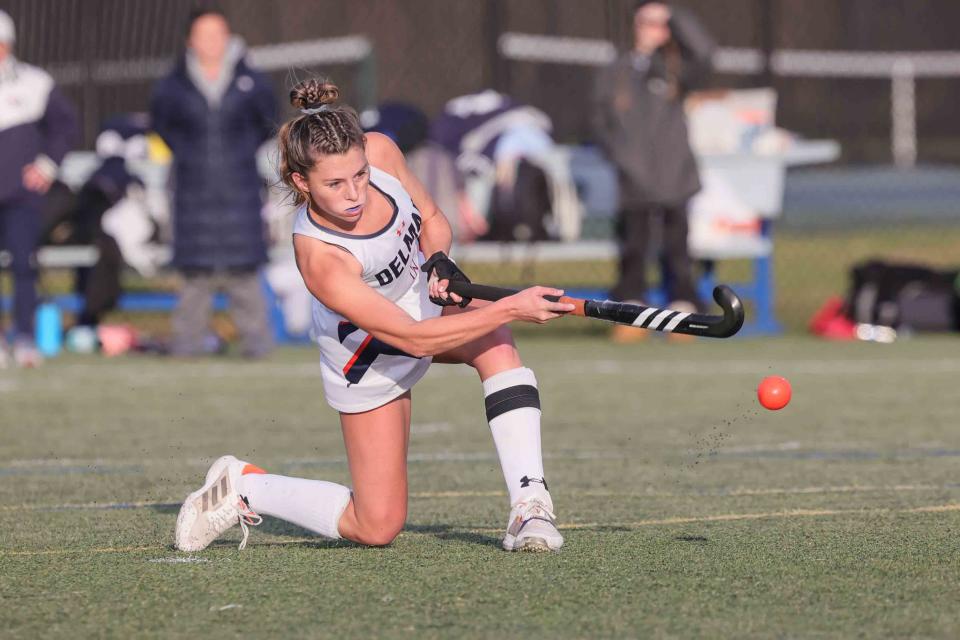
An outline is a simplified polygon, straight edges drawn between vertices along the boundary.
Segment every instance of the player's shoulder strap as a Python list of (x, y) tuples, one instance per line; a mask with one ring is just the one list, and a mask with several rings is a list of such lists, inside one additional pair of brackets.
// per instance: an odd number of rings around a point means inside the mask
[(370, 165), (370, 179), (377, 188), (388, 191), (392, 193), (399, 189), (404, 189), (401, 181), (394, 175), (376, 166)]

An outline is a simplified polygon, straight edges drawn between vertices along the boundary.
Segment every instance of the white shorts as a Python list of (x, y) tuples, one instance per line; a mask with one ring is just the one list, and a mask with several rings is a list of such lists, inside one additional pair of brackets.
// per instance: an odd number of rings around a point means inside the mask
[[(398, 397), (413, 387), (426, 372), (432, 361), (431, 357), (415, 358), (380, 341), (314, 299), (313, 304), (314, 333), (320, 348), (323, 387), (327, 403), (339, 412), (356, 413), (375, 409)], [(443, 309), (429, 301), (425, 278), (420, 278), (395, 303), (417, 321), (439, 316)]]

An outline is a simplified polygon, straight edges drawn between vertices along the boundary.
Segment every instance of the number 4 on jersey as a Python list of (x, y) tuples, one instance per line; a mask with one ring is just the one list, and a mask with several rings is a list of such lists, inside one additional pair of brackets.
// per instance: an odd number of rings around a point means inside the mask
[[(382, 354), (415, 358), (417, 357), (406, 353), (375, 338), (368, 333), (343, 369), (344, 376), (350, 384), (357, 384), (377, 357)], [(347, 321), (340, 321), (338, 328), (338, 335), (341, 345), (347, 337), (360, 329), (355, 325)]]

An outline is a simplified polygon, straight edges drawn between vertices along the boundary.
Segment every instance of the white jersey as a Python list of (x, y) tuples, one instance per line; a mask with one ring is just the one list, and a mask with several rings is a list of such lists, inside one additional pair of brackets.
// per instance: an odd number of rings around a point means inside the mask
[[(362, 266), (362, 278), (365, 283), (419, 321), (440, 315), (441, 308), (428, 300), (427, 275), (419, 271), (423, 260), (419, 246), (422, 218), (397, 177), (370, 166), (370, 188), (378, 190), (392, 203), (394, 212), (387, 225), (375, 233), (364, 235), (348, 234), (319, 225), (309, 215), (305, 204), (298, 210), (292, 233), (311, 237), (342, 248), (354, 256)], [(313, 298), (313, 325), (315, 337), (320, 346), (323, 384), (327, 402), (336, 410), (349, 413), (366, 411), (383, 405), (407, 391), (424, 375), (431, 362), (431, 357), (415, 358), (379, 340)]]

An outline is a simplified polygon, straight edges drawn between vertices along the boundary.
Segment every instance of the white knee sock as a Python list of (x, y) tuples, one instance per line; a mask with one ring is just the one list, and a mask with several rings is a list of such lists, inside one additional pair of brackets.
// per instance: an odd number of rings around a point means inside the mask
[(248, 500), (251, 508), (259, 514), (273, 516), (297, 525), (329, 538), (336, 539), (341, 538), (338, 528), (339, 521), (350, 500), (351, 492), (347, 487), (330, 482), (290, 477), (271, 474), (251, 473), (242, 476), (238, 492)]
[(487, 415), (508, 490), (511, 505), (532, 497), (541, 497), (552, 507), (543, 471), (540, 431), (541, 413), (536, 379), (533, 371), (527, 368), (517, 368), (496, 374), (483, 381)]

